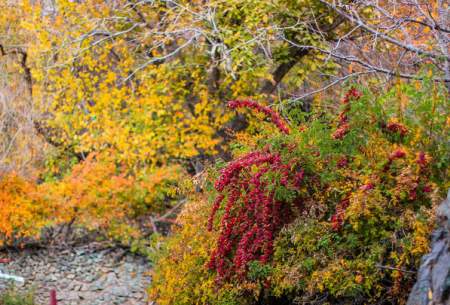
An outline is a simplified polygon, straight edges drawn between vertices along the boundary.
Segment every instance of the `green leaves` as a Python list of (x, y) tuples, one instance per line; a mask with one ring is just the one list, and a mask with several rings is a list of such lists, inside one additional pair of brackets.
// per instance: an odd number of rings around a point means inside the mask
[(248, 278), (252, 281), (260, 281), (264, 282), (270, 275), (272, 271), (272, 269), (270, 265), (264, 264), (258, 261), (253, 261), (249, 263), (249, 265)]

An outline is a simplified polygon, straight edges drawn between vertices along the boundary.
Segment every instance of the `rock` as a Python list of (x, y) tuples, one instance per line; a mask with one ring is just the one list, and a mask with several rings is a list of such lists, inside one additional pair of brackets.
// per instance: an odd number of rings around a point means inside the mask
[(418, 274), (417, 281), (410, 294), (408, 300), (407, 305), (450, 305), (450, 191), (449, 189), (447, 199), (438, 207), (437, 214), (438, 222), (439, 226), (432, 234), (431, 252), (423, 257), (421, 261), (421, 265)]
[(83, 284), (80, 290), (81, 291), (89, 291), (90, 285), (85, 283), (86, 284)]
[(112, 294), (116, 296), (123, 297), (128, 297), (130, 294), (130, 292), (128, 288), (124, 286), (119, 286), (117, 287), (113, 287), (112, 290)]
[(68, 287), (68, 290), (71, 290), (77, 292), (81, 290), (82, 288), (82, 284), (81, 284), (77, 282), (75, 282), (71, 283)]
[(106, 276), (105, 281), (107, 285), (111, 285), (117, 282), (118, 279), (115, 273), (108, 273)]
[(136, 292), (138, 293), (134, 293), (133, 296), (135, 298), (139, 300), (142, 300), (144, 298), (144, 294), (140, 292)]
[[(90, 250), (88, 246), (84, 246), (81, 250), (53, 252), (44, 249), (36, 250), (26, 250), (12, 254), (13, 262), (0, 266), (7, 273), (16, 274), (28, 279), (24, 286), (18, 289), (36, 288), (36, 305), (48, 305), (49, 295), (49, 290), (53, 288), (57, 290), (58, 305), (111, 305), (115, 304), (122, 305), (143, 305), (147, 286), (151, 283), (147, 273), (150, 268), (149, 263), (144, 258), (127, 254), (122, 250), (112, 250), (97, 252)], [(0, 284), (0, 293), (7, 286)], [(3, 257), (1, 252), (0, 257)]]
[(89, 274), (85, 276), (84, 279), (85, 282), (93, 282), (99, 278), (98, 275), (95, 275)]
[(77, 292), (69, 291), (58, 291), (57, 294), (57, 300), (60, 301), (76, 301), (80, 299), (80, 297), (78, 293)]
[(105, 285), (103, 281), (98, 281), (90, 285), (90, 289), (88, 290), (93, 291), (101, 290), (105, 289)]

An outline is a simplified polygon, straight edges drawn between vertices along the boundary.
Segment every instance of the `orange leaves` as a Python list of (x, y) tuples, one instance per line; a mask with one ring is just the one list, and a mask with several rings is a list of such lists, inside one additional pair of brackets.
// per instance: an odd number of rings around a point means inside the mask
[(175, 168), (163, 168), (151, 173), (140, 173), (138, 177), (115, 163), (112, 158), (106, 154), (91, 154), (86, 160), (74, 166), (72, 172), (60, 181), (45, 184), (41, 187), (45, 192), (50, 200), (57, 203), (58, 218), (59, 222), (68, 222), (75, 218), (76, 223), (91, 229), (107, 230), (113, 226), (117, 228), (119, 224), (125, 229), (126, 225), (135, 226), (134, 217), (143, 215), (161, 210), (161, 206), (170, 205), (170, 198), (176, 197), (175, 187), (168, 182), (179, 178), (180, 171)]
[(64, 178), (61, 182), (51, 183), (41, 186), (48, 191), (49, 197), (59, 205), (58, 213), (59, 219), (63, 222), (67, 222), (74, 218), (84, 223), (92, 228), (105, 226), (115, 217), (124, 217), (123, 212), (125, 209), (123, 202), (119, 202), (118, 197), (133, 184), (132, 180), (128, 179), (121, 175), (116, 175), (116, 169), (114, 163), (110, 163), (95, 160), (94, 153), (83, 162), (75, 166), (71, 174)]
[(60, 180), (47, 182), (38, 185), (34, 182), (27, 181), (14, 174), (5, 175), (0, 180), (0, 246), (3, 242), (10, 243), (30, 238), (38, 238), (43, 227), (64, 224), (72, 222), (76, 225), (92, 230), (97, 230), (104, 233), (125, 243), (131, 238), (139, 238), (143, 230), (148, 230), (145, 226), (149, 221), (141, 221), (152, 214), (161, 212), (172, 205), (173, 200), (178, 199), (177, 181), (182, 178), (182, 171), (177, 167), (164, 167), (154, 171), (141, 171), (135, 174), (122, 166), (118, 166), (109, 154), (90, 154), (86, 160), (74, 166), (71, 172)]
[(37, 237), (44, 226), (51, 222), (52, 216), (52, 212), (51, 203), (44, 200), (38, 191), (36, 185), (21, 178), (14, 173), (3, 175), (0, 179), (0, 246), (5, 242), (10, 243), (18, 241), (23, 238), (32, 237)]

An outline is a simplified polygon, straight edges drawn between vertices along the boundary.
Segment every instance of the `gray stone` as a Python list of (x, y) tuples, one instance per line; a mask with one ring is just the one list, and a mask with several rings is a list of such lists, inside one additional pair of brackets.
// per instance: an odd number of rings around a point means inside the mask
[[(147, 274), (150, 268), (148, 262), (143, 258), (131, 255), (123, 255), (123, 250), (93, 251), (86, 245), (79, 251), (75, 248), (75, 254), (69, 251), (64, 251), (52, 253), (48, 250), (25, 250), (19, 253), (13, 254), (13, 263), (1, 265), (5, 273), (17, 274), (28, 279), (24, 286), (18, 289), (36, 288), (36, 305), (48, 305), (49, 289), (57, 289), (58, 305), (111, 305), (115, 304), (122, 305), (143, 305), (146, 289), (150, 282), (150, 278)], [(0, 282), (0, 293), (7, 287)]]
[(59, 292), (59, 296), (57, 293), (57, 299), (61, 300), (62, 301), (76, 301), (80, 299), (80, 297), (78, 293), (76, 292), (69, 291), (65, 292)]
[(112, 288), (112, 294), (116, 296), (123, 297), (128, 297), (130, 294), (130, 292), (128, 288), (124, 286), (117, 286)]
[(70, 273), (70, 274), (67, 275), (66, 278), (71, 280), (75, 279), (76, 276), (75, 275)]

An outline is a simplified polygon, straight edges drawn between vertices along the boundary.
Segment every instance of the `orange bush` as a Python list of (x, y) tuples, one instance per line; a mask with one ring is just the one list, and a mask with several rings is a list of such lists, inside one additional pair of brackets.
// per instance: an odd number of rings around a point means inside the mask
[(40, 194), (36, 185), (32, 182), (25, 180), (14, 173), (10, 173), (0, 178), (0, 247), (5, 243), (10, 243), (15, 244), (20, 243), (26, 238), (37, 237), (40, 233), (42, 228), (52, 222), (54, 218), (54, 211), (49, 201), (46, 201)]

